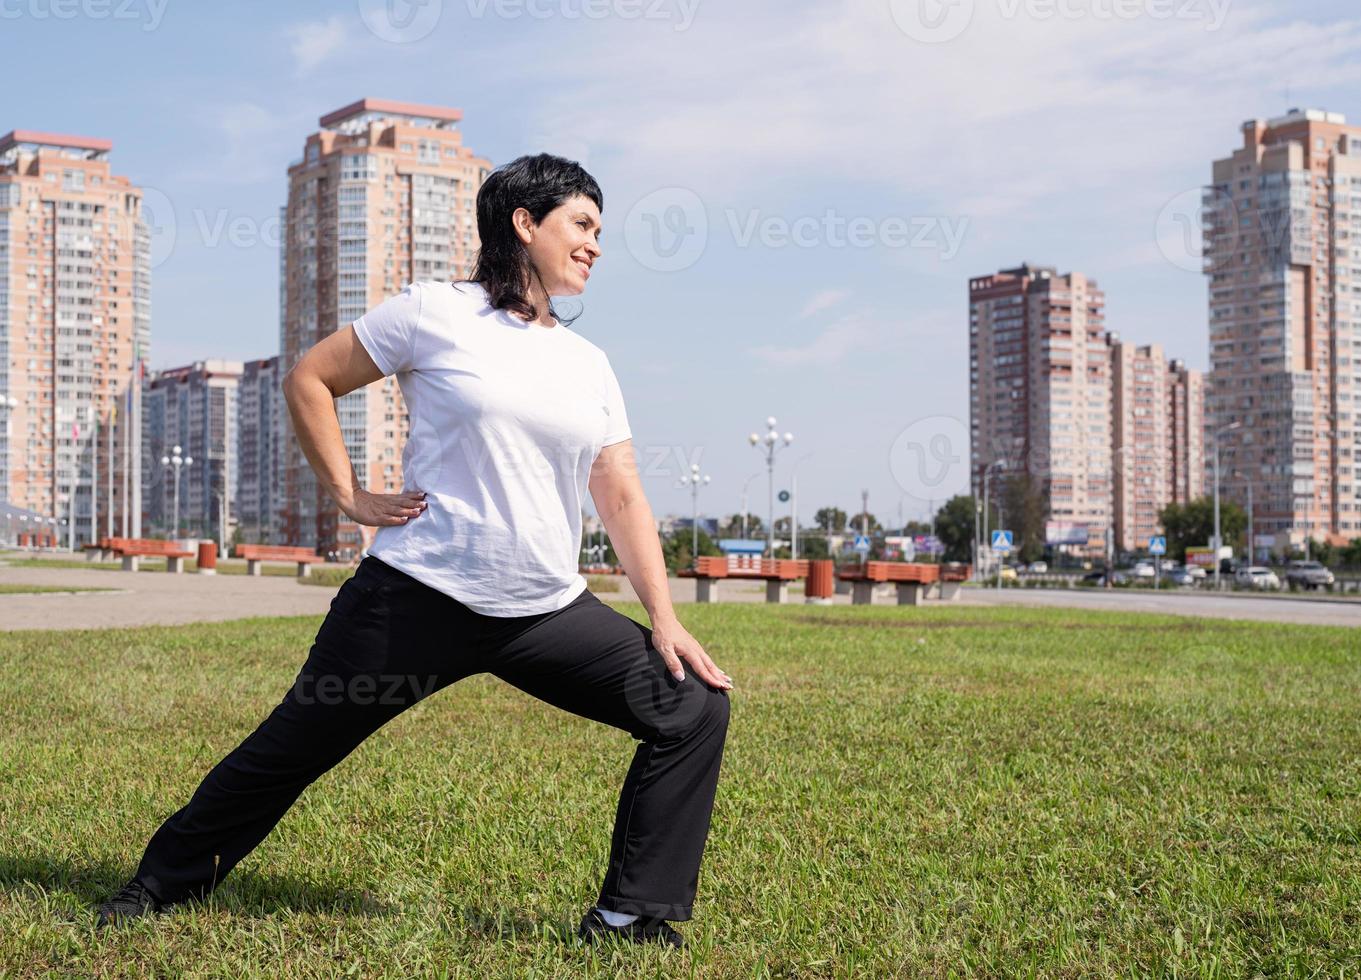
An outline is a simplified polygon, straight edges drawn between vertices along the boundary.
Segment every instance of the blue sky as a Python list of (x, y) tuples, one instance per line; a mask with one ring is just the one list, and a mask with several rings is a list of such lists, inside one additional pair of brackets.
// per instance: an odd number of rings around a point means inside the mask
[[(1239, 123), (1297, 106), (1327, 107), (1361, 123), (1361, 20), (1347, 4), (1222, 0), (847, 0), (816, 3), (700, 0), (453, 0), (211, 4), (164, 0), (0, 0), (0, 82), (7, 93), (0, 125), (112, 138), (114, 166), (174, 212), (153, 250), (153, 367), (212, 357), (250, 358), (277, 352), (277, 208), (284, 202), (287, 169), (322, 114), (365, 95), (461, 107), (465, 142), (496, 164), (541, 149), (580, 159), (605, 189), (603, 252), (574, 327), (608, 351), (624, 392), (650, 498), (657, 513), (689, 513), (690, 495), (675, 480), (695, 460), (713, 480), (701, 493), (702, 513), (736, 512), (745, 480), (765, 467), (745, 438), (772, 413), (796, 441), (776, 457), (780, 488), (798, 459), (801, 519), (827, 503), (858, 511), (861, 488), (886, 524), (967, 487), (967, 278), (1027, 260), (1087, 272), (1106, 289), (1109, 328), (1206, 368), (1205, 285), (1183, 231), (1214, 160), (1240, 145)], [(765, 513), (765, 476), (751, 482), (753, 510)]]

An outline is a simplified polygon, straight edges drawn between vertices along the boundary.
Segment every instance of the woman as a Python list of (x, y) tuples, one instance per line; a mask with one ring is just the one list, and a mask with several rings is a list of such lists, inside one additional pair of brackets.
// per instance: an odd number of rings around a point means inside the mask
[[(465, 676), (486, 671), (553, 705), (624, 730), (641, 740), (622, 787), (604, 884), (577, 933), (587, 943), (604, 936), (683, 945), (669, 922), (690, 919), (728, 725), (730, 677), (718, 668), (674, 615), (654, 518), (638, 480), (621, 392), (606, 355), (555, 317), (550, 297), (582, 293), (598, 256), (602, 194), (594, 179), (574, 162), (543, 154), (518, 159), (490, 174), (476, 198), (481, 249), (470, 282), (416, 282), (311, 349), (288, 374), (283, 385), (298, 441), (319, 479), (351, 520), (379, 528), (369, 554), (337, 594), (294, 686), (259, 728), (210, 772), (186, 806), (168, 819), (152, 837), (135, 877), (98, 911), (100, 925), (130, 919), (209, 891), (267, 835), (305, 788), (406, 707)], [(345, 450), (333, 399), (395, 373), (411, 419), (403, 460), (404, 493), (387, 495), (363, 490)], [(595, 598), (577, 571), (583, 498), (588, 490), (653, 626), (648, 630)]]

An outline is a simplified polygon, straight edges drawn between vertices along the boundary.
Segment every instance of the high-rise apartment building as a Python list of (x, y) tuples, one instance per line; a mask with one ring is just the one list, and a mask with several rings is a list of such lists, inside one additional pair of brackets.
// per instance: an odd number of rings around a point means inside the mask
[[(307, 138), (302, 159), (289, 166), (289, 191), (285, 229), (285, 306), (281, 355), (285, 372), (316, 342), (344, 327), (412, 281), (457, 279), (468, 275), (477, 246), (475, 197), (492, 164), (462, 144), (459, 109), (364, 99), (321, 117), (318, 130)], [(387, 378), (341, 398), (337, 404), (343, 436), (361, 484), (379, 493), (402, 490), (401, 455), (406, 436), (406, 415), (395, 378)], [(352, 556), (366, 541), (360, 527), (347, 519), (320, 487), (290, 432), (283, 472), (290, 515), (283, 532), (287, 542)]]
[[(145, 382), (143, 401), (143, 442), (147, 455), (143, 492), (146, 524), (159, 536), (172, 537), (177, 534), (215, 540), (225, 545), (231, 541), (236, 518), (238, 390), (244, 367), (240, 361), (208, 360), (154, 373)], [(180, 456), (193, 462), (176, 467), (173, 461), (175, 446), (180, 447)], [(176, 523), (175, 469), (179, 469), (178, 519)]]
[(1053, 267), (1026, 265), (969, 280), (971, 465), (973, 492), (981, 497), (985, 476), (995, 496), (1003, 479), (1026, 471), (1042, 490), (1051, 522), (1065, 529), (1065, 542), (1076, 552), (1101, 553), (1112, 521), (1111, 354), (1104, 326), (1104, 296), (1096, 282), (1077, 272), (1059, 276)]
[(1117, 548), (1129, 551), (1146, 550), (1149, 537), (1163, 533), (1158, 514), (1169, 504), (1184, 504), (1203, 494), (1203, 386), (1200, 372), (1190, 370), (1180, 361), (1165, 361), (1160, 344), (1138, 346), (1121, 342), (1115, 333), (1110, 335), (1112, 364), (1112, 443), (1115, 538)]
[(283, 456), (287, 435), (286, 409), (281, 390), (282, 374), (280, 357), (245, 362), (238, 390), (237, 514), (242, 539), (248, 543), (281, 544), (287, 502), (283, 495)]
[(0, 138), (0, 441), (0, 498), (28, 511), (76, 522), (63, 529), (62, 542), (84, 543), (120, 524), (127, 496), (136, 499), (121, 471), (136, 472), (138, 442), (120, 410), (112, 430), (113, 411), (131, 387), (136, 356), (147, 357), (150, 341), (150, 236), (141, 214), (142, 190), (111, 170), (109, 140), (15, 129)]
[(1277, 548), (1300, 544), (1309, 537), (1341, 543), (1361, 535), (1361, 512), (1356, 471), (1358, 442), (1357, 400), (1361, 361), (1361, 155), (1361, 131), (1336, 113), (1295, 109), (1278, 118), (1243, 123), (1241, 148), (1213, 163), (1213, 180), (1204, 195), (1205, 272), (1209, 277), (1210, 370), (1207, 387), (1207, 454), (1213, 456), (1218, 432), (1221, 493), (1243, 505), (1251, 482), (1257, 535), (1274, 535)]

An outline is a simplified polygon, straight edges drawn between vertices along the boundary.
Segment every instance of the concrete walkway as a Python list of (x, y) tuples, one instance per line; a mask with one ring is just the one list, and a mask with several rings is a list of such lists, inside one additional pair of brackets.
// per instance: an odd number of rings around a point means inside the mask
[[(147, 571), (134, 573), (97, 569), (0, 566), (0, 584), (112, 589), (106, 592), (14, 594), (0, 593), (0, 630), (103, 628), (229, 620), (255, 616), (325, 615), (336, 588), (299, 584), (292, 576), (198, 575)], [(1095, 609), (1305, 624), (1361, 626), (1361, 603), (1298, 598), (1215, 595), (1189, 591), (1039, 590), (966, 588), (956, 604), (931, 603), (929, 608), (993, 605)], [(764, 584), (725, 580), (719, 591), (723, 603), (764, 603)], [(669, 582), (674, 604), (681, 605), (694, 602), (695, 581), (672, 577)], [(596, 592), (605, 602), (636, 601), (638, 596), (625, 576), (617, 576), (618, 592)], [(876, 593), (875, 605), (894, 605), (895, 599), (891, 585)], [(803, 593), (790, 587), (789, 605), (803, 605)], [(851, 605), (849, 594), (832, 598), (835, 605)]]
[(164, 572), (127, 572), (108, 570), (0, 566), (0, 584), (83, 587), (118, 590), (113, 592), (9, 594), (0, 593), (0, 630), (104, 628), (230, 620), (253, 616), (322, 615), (327, 611), (336, 588), (299, 584), (292, 576), (201, 575), (188, 573), (175, 575)]

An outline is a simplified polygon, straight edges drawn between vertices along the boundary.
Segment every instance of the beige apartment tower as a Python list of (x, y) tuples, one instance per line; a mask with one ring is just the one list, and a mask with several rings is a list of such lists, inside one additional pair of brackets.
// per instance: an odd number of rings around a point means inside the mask
[(1059, 275), (1053, 267), (1026, 265), (969, 280), (971, 461), (973, 492), (981, 499), (985, 476), (995, 496), (1004, 478), (1025, 471), (1041, 484), (1049, 517), (1050, 541), (1078, 554), (1102, 554), (1112, 522), (1111, 353), (1104, 326), (1104, 296), (1096, 282), (1079, 273)]
[[(469, 274), (478, 243), (475, 210), (476, 195), (492, 164), (462, 144), (459, 109), (364, 99), (320, 117), (319, 130), (307, 137), (303, 158), (290, 165), (283, 272), (282, 370), (286, 372), (307, 349), (416, 280), (455, 280)], [(408, 423), (397, 382), (391, 376), (337, 401), (343, 436), (361, 483), (377, 493), (402, 490), (401, 458)], [(374, 528), (360, 528), (344, 516), (320, 487), (290, 430), (283, 455), (284, 495), (289, 507), (281, 533), (285, 543), (316, 548), (319, 553), (349, 557), (364, 548)]]
[(1160, 344), (1138, 346), (1120, 342), (1118, 334), (1110, 334), (1112, 366), (1112, 442), (1115, 537), (1117, 548), (1124, 551), (1146, 551), (1150, 537), (1164, 532), (1157, 515), (1169, 504), (1185, 504), (1204, 493), (1203, 432), (1203, 385), (1200, 372), (1189, 370), (1181, 360), (1165, 361)]
[[(109, 140), (16, 129), (0, 138), (0, 500), (56, 523), (62, 543), (82, 543), (124, 527), (125, 499), (136, 510), (137, 467), (122, 465), (140, 452), (120, 404), (130, 392), (136, 357), (147, 357), (150, 340), (150, 237), (142, 216), (142, 192), (126, 177), (111, 173)], [(127, 525), (134, 534), (140, 522), (134, 514)]]
[(1213, 163), (1213, 182), (1204, 193), (1205, 272), (1209, 277), (1210, 370), (1207, 387), (1207, 455), (1212, 457), (1219, 432), (1221, 494), (1244, 506), (1252, 483), (1256, 535), (1271, 536), (1280, 551), (1311, 538), (1341, 543), (1361, 535), (1356, 473), (1358, 369), (1361, 365), (1361, 185), (1361, 128), (1347, 125), (1342, 115), (1316, 110), (1292, 110), (1278, 118), (1243, 123), (1241, 148)]

